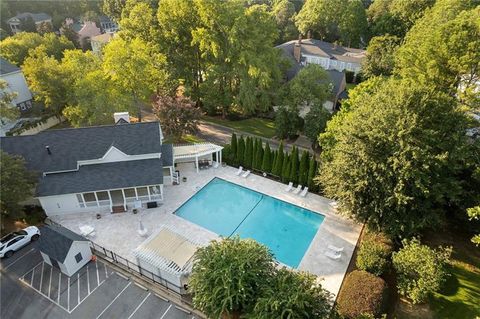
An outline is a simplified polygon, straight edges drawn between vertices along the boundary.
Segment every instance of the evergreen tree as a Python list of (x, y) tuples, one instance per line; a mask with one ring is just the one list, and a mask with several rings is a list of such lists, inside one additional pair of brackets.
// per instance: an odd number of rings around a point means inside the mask
[(270, 173), (271, 171), (271, 153), (269, 144), (267, 141), (263, 155), (263, 159), (261, 168), (263, 172)]
[(258, 140), (257, 138), (253, 138), (253, 143), (252, 160), (252, 168), (255, 169), (256, 169), (257, 163), (257, 158), (258, 144)]
[(318, 187), (314, 180), (314, 178), (316, 175), (317, 163), (313, 155), (310, 160), (308, 171), (308, 184), (309, 190), (314, 191), (316, 191)]
[(285, 183), (289, 182), (291, 169), (291, 156), (290, 156), (287, 154), (285, 154), (282, 165), (281, 181)]
[(252, 139), (251, 137), (247, 137), (246, 142), (245, 155), (244, 159), (244, 163), (246, 168), (252, 168), (253, 152), (253, 146)]
[(231, 147), (232, 159), (233, 165), (237, 165), (237, 138), (235, 133), (233, 133), (231, 139)]
[(264, 151), (263, 146), (261, 139), (258, 139), (257, 142), (256, 160), (255, 163), (254, 168), (258, 170), (260, 170), (262, 169), (263, 159), (263, 155)]
[(308, 180), (309, 157), (309, 153), (307, 151), (303, 151), (300, 161), (299, 170), (298, 176), (299, 184), (306, 186), (307, 186)]
[(244, 159), (245, 145), (245, 141), (242, 135), (238, 139), (238, 143), (236, 156), (237, 164), (240, 165), (244, 165)]
[(277, 155), (275, 165), (273, 169), (273, 174), (280, 177), (282, 176), (283, 168), (284, 155), (283, 146), (283, 142), (281, 142), (279, 147), (277, 151)]
[(274, 164), (277, 158), (278, 152), (274, 150), (275, 151), (272, 151), (271, 157), (270, 168), (270, 172), (273, 172), (273, 168), (275, 167)]
[(299, 174), (298, 169), (299, 167), (298, 150), (296, 147), (294, 147), (291, 154), (290, 159), (291, 164), (290, 165), (290, 178), (289, 176), (290, 181), (294, 183), (298, 183), (299, 181)]

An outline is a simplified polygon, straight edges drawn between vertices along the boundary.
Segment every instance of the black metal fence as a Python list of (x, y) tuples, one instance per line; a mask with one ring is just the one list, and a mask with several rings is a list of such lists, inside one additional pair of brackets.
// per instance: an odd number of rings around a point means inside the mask
[[(190, 305), (191, 305), (190, 297), (186, 296), (187, 292), (186, 287), (181, 287), (174, 283), (144, 268), (133, 262), (102, 246), (95, 243), (89, 239), (93, 253), (107, 261), (118, 266), (132, 274), (136, 275), (161, 286), (161, 288), (165, 289), (169, 292), (175, 294), (185, 302)], [(47, 224), (64, 227), (48, 218), (44, 221)]]

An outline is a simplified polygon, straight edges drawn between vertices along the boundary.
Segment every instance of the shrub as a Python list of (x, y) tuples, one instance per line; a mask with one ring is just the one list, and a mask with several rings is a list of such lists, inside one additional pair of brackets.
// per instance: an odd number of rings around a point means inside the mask
[(448, 275), (446, 267), (451, 254), (451, 248), (446, 248), (440, 247), (436, 250), (432, 249), (425, 245), (422, 245), (418, 239), (414, 238), (411, 240), (402, 240), (403, 247), (399, 252), (393, 253), (392, 259), (394, 267), (397, 273), (397, 287), (400, 294), (409, 298), (415, 304), (424, 302), (431, 293), (439, 290), (446, 279)]
[(380, 316), (384, 309), (387, 287), (385, 281), (381, 278), (369, 273), (365, 271), (354, 271), (347, 275), (340, 293), (337, 300), (338, 310), (339, 313), (347, 318), (356, 318), (362, 315), (367, 315)]
[(356, 263), (357, 268), (364, 270), (378, 276), (384, 273), (388, 267), (391, 251), (392, 253), (392, 246), (390, 241), (385, 237), (381, 235), (377, 234), (368, 233), (363, 240), (358, 253)]

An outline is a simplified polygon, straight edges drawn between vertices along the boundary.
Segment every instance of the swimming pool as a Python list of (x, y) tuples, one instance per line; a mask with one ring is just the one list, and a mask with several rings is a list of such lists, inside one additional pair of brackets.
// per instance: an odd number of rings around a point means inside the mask
[(323, 220), (324, 216), (311, 211), (274, 198), (219, 178), (214, 178), (177, 210), (175, 214), (222, 236), (227, 237), (238, 234), (242, 238), (251, 238), (269, 247), (277, 260), (295, 269), (299, 264)]

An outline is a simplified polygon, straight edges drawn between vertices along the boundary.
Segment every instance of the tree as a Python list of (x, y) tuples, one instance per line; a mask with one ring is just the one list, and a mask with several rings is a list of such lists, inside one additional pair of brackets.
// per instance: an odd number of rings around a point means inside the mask
[(367, 232), (359, 249), (356, 261), (356, 267), (361, 270), (364, 270), (377, 276), (382, 275), (387, 269), (390, 263), (390, 259), (393, 248), (392, 243), (385, 235), (377, 234), (371, 232)]
[(383, 230), (394, 236), (407, 236), (427, 227), (434, 227), (442, 218), (442, 212), (439, 208), (458, 197), (461, 192), (460, 182), (455, 178), (461, 167), (465, 142), (465, 117), (457, 108), (454, 98), (440, 92), (434, 92), (415, 83), (391, 79), (379, 86), (372, 95), (362, 94), (362, 99), (357, 99), (351, 109), (334, 130), (334, 135), (326, 154), (322, 156), (322, 165), (319, 179), (327, 195), (336, 198), (342, 204), (342, 209), (357, 219), (365, 222), (374, 229)]
[(289, 180), (294, 183), (298, 183), (299, 181), (299, 161), (298, 148), (294, 146), (292, 151), (290, 155), (290, 171)]
[(243, 137), (244, 136), (240, 136), (238, 140), (238, 142), (237, 153), (236, 158), (238, 162), (238, 165), (246, 165), (244, 164), (245, 148), (245, 141)]
[(117, 37), (108, 43), (105, 47), (103, 53), (104, 61), (103, 66), (107, 76), (122, 89), (131, 94), (137, 108), (139, 121), (142, 119), (142, 104), (148, 101), (154, 93), (160, 94), (164, 94), (171, 91), (171, 84), (169, 80), (169, 75), (166, 69), (166, 59), (164, 55), (159, 53), (156, 47), (137, 38), (130, 41)]
[(298, 36), (298, 31), (295, 25), (294, 21), (296, 12), (294, 4), (288, 0), (280, 0), (275, 2), (272, 9), (272, 13), (275, 17), (276, 24), (278, 29), (280, 33), (278, 38), (277, 43), (280, 44), (293, 39)]
[(291, 270), (284, 268), (280, 268), (276, 273), (272, 282), (266, 288), (262, 295), (257, 301), (252, 314), (248, 318), (257, 319), (266, 319), (289, 318), (293, 319), (310, 318), (329, 318), (330, 310), (331, 295), (317, 283), (316, 277), (306, 272)]
[(276, 176), (281, 177), (283, 172), (284, 157), (283, 142), (281, 142), (277, 151), (277, 154), (275, 166), (272, 169), (272, 174)]
[(289, 181), (290, 177), (291, 169), (291, 157), (289, 154), (285, 154), (283, 161), (282, 169), (281, 174), (281, 181), (285, 183)]
[(108, 16), (115, 21), (119, 21), (121, 17), (122, 11), (125, 5), (126, 1), (127, 0), (104, 0), (103, 3), (102, 11)]
[(23, 72), (27, 80), (30, 90), (35, 93), (34, 97), (36, 101), (41, 101), (47, 107), (59, 114), (67, 102), (68, 90), (66, 84), (66, 80), (64, 77), (64, 72), (59, 62), (53, 57), (47, 55), (46, 52), (45, 47), (41, 46), (32, 52), (32, 53), (25, 61), (23, 67)]
[(237, 165), (237, 137), (235, 133), (233, 131), (231, 139), (231, 149), (233, 160), (233, 164), (236, 165)]
[[(477, 206), (467, 209), (467, 214), (470, 220), (480, 220), (480, 206)], [(477, 246), (480, 245), (480, 234), (476, 234), (472, 239), (472, 242), (476, 244)]]
[(317, 172), (317, 163), (313, 155), (310, 159), (309, 163), (308, 174), (308, 186), (310, 191), (315, 191), (317, 190), (317, 186), (315, 182), (314, 181), (314, 177), (316, 176)]
[[(0, 210), (2, 214), (15, 214), (20, 208), (18, 203), (32, 196), (33, 196), (33, 190), (35, 186), (35, 175), (26, 168), (24, 159), (19, 156), (12, 156), (0, 150), (0, 175), (3, 187), (0, 188)], [(4, 186), (8, 184), (8, 188)]]
[(256, 150), (255, 163), (253, 168), (257, 170), (261, 170), (262, 168), (263, 158), (263, 154), (264, 150), (263, 149), (262, 141), (261, 139), (257, 139), (256, 142)]
[(312, 107), (318, 106), (322, 106), (330, 95), (332, 94), (333, 87), (328, 74), (322, 67), (316, 64), (308, 64), (306, 67), (302, 68), (294, 78), (288, 83), (287, 96), (284, 101), (284, 104), (290, 105), (292, 109), (297, 110), (304, 106), (308, 106)]
[(275, 113), (275, 126), (276, 136), (282, 139), (287, 138), (292, 138), (297, 135), (298, 131), (302, 128), (302, 120), (299, 116), (297, 111), (284, 106), (280, 106)]
[[(118, 88), (105, 78), (105, 74), (100, 70), (96, 70), (88, 73), (75, 81), (72, 87), (70, 87), (72, 93), (66, 106), (62, 113), (72, 126), (76, 127), (106, 124), (112, 123), (113, 113), (123, 111), (134, 111), (132, 100), (130, 96)], [(162, 123), (162, 128), (165, 129), (164, 123)]]
[(35, 48), (41, 44), (42, 44), (43, 40), (42, 36), (36, 33), (21, 32), (9, 37), (8, 37), (0, 42), (0, 51), (2, 56), (10, 62), (18, 66), (21, 66), (28, 55), (29, 50)]
[(301, 156), (299, 168), (298, 173), (298, 183), (302, 185), (307, 186), (308, 182), (308, 178), (309, 158), (309, 154), (307, 151), (303, 151)]
[(340, 39), (343, 44), (349, 47), (360, 47), (362, 44), (367, 42), (368, 26), (367, 18), (365, 8), (361, 0), (350, 0), (346, 3), (345, 8), (342, 12), (341, 19), (338, 26), (340, 34)]
[(474, 100), (471, 96), (465, 97), (457, 91), (461, 85), (463, 92), (473, 93), (478, 78), (480, 55), (480, 27), (478, 23), (480, 16), (480, 8), (469, 1), (442, 0), (436, 2), (432, 8), (426, 11), (425, 15), (417, 21), (405, 38), (404, 44), (399, 48), (396, 54), (396, 60), (394, 73), (404, 78), (412, 79), (434, 90), (439, 90), (452, 95), (458, 95), (462, 102), (470, 107), (478, 108), (478, 105), (470, 105), (469, 101)]
[(409, 298), (415, 304), (424, 302), (431, 293), (439, 291), (442, 285), (445, 281), (448, 275), (446, 268), (448, 262), (452, 251), (451, 247), (447, 248), (440, 247), (436, 250), (432, 249), (425, 245), (422, 245), (418, 239), (414, 238), (412, 240), (402, 240), (403, 247), (398, 252), (394, 252), (392, 256), (393, 265), (397, 273), (397, 287), (400, 294)]
[(71, 42), (74, 44), (75, 48), (80, 48), (80, 44), (79, 42), (78, 35), (73, 29), (72, 25), (64, 23), (63, 23), (60, 29), (60, 33)]
[(37, 32), (37, 27), (32, 17), (28, 16), (27, 18), (22, 19), (20, 25), (20, 29), (25, 32)]
[(263, 158), (262, 163), (261, 170), (267, 173), (269, 173), (272, 171), (271, 162), (271, 152), (270, 147), (268, 141), (265, 146), (265, 149), (263, 153)]
[(199, 109), (195, 107), (193, 102), (188, 97), (179, 97), (159, 96), (154, 103), (154, 112), (159, 120), (162, 124), (162, 128), (165, 130), (166, 134), (173, 136), (175, 140), (180, 141), (184, 134), (195, 134), (198, 130), (198, 122), (200, 119), (201, 113)]
[(17, 92), (10, 92), (8, 89), (8, 83), (4, 80), (0, 78), (0, 122), (6, 119), (12, 120), (18, 118), (19, 114), (19, 111), (14, 102), (18, 94)]
[(245, 154), (244, 163), (246, 168), (252, 168), (253, 156), (253, 142), (251, 137), (247, 136), (246, 143)]
[(48, 56), (53, 56), (57, 60), (62, 60), (65, 51), (75, 49), (74, 44), (68, 39), (64, 36), (58, 36), (54, 33), (44, 33), (41, 46), (45, 47), (45, 51)]
[(367, 54), (362, 67), (362, 73), (365, 78), (369, 78), (375, 76), (388, 76), (392, 74), (394, 67), (394, 56), (401, 40), (396, 36), (384, 35), (386, 36), (378, 36), (371, 39), (367, 48)]
[(194, 256), (194, 264), (190, 280), (190, 286), (192, 290), (194, 306), (204, 312), (210, 318), (237, 318), (241, 315), (249, 313), (253, 308), (265, 285), (267, 285), (274, 274), (275, 268), (271, 252), (264, 246), (251, 239), (241, 240), (237, 237), (211, 242), (208, 246), (199, 248)]
[(311, 140), (312, 144), (317, 145), (318, 141), (319, 135), (325, 131), (328, 122), (331, 118), (331, 114), (322, 106), (313, 106), (310, 110), (305, 117), (305, 123), (304, 127), (305, 135)]
[(52, 24), (49, 22), (43, 22), (39, 24), (37, 28), (38, 33), (44, 35), (42, 34), (50, 33), (54, 32)]
[(119, 22), (120, 27), (119, 36), (126, 40), (131, 40), (138, 38), (147, 43), (154, 43), (158, 41), (159, 31), (158, 21), (155, 10), (146, 2), (139, 2), (135, 0), (127, 0)]

